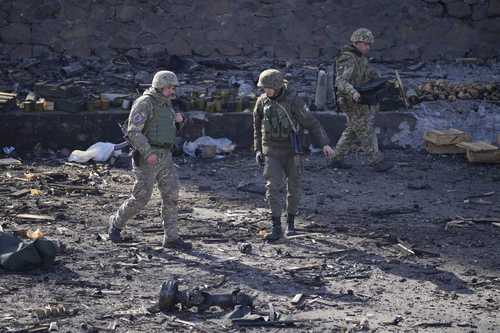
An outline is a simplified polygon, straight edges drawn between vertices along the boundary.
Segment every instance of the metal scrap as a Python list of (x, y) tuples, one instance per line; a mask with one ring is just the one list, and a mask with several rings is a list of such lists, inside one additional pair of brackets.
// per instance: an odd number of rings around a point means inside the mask
[(159, 308), (164, 311), (171, 311), (177, 304), (181, 304), (185, 308), (197, 307), (199, 312), (206, 310), (212, 306), (217, 306), (226, 309), (230, 309), (237, 305), (249, 306), (253, 307), (253, 300), (250, 296), (240, 292), (239, 290), (236, 290), (231, 293), (225, 294), (211, 294), (196, 288), (189, 290), (179, 291), (179, 282), (175, 280), (164, 281), (161, 288), (159, 300)]

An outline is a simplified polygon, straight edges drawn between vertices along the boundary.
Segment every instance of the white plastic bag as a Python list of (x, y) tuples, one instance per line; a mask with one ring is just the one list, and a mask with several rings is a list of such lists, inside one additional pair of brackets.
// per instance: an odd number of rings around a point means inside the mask
[(253, 85), (250, 84), (242, 81), (240, 84), (238, 91), (238, 96), (241, 97), (247, 96), (250, 97), (255, 97), (254, 89)]
[(204, 136), (199, 138), (192, 142), (184, 142), (183, 149), (184, 153), (190, 156), (195, 157), (195, 153), (197, 148), (201, 145), (213, 145), (217, 147), (217, 154), (230, 153), (235, 149), (236, 145), (232, 143), (231, 139), (225, 138), (221, 138), (215, 139), (208, 136)]
[(110, 158), (113, 153), (116, 144), (104, 142), (98, 142), (91, 146), (85, 151), (78, 150), (74, 150), (70, 155), (68, 159), (69, 162), (85, 163), (92, 159), (98, 162), (102, 162), (106, 161)]

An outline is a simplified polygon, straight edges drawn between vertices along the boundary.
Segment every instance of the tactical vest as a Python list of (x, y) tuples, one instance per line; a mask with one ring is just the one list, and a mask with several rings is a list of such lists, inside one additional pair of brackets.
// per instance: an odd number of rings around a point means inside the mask
[(154, 146), (166, 147), (171, 146), (175, 143), (176, 134), (175, 117), (175, 113), (171, 105), (157, 102), (153, 97), (149, 97), (153, 105), (153, 111), (151, 116), (146, 123), (144, 129), (144, 133), (151, 145)]
[(279, 141), (285, 141), (289, 140), (289, 136), (292, 131), (292, 126), (283, 108), (287, 110), (291, 118), (290, 105), (287, 103), (279, 103), (269, 98), (264, 101), (263, 110), (263, 121), (262, 136), (264, 140)]

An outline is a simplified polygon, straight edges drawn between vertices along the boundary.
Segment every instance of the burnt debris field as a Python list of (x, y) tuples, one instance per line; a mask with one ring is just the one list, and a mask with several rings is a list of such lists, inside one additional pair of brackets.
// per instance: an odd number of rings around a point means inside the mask
[[(184, 331), (205, 332), (256, 331), (324, 332), (365, 331), (390, 332), (412, 331), (441, 332), (494, 332), (499, 330), (500, 260), (498, 254), (498, 239), (500, 231), (498, 182), (500, 171), (496, 166), (472, 166), (465, 164), (462, 157), (437, 157), (417, 152), (396, 150), (387, 153), (397, 166), (386, 174), (376, 174), (354, 157), (354, 168), (346, 171), (326, 168), (324, 160), (317, 156), (308, 158), (305, 165), (304, 196), (298, 223), (298, 235), (273, 245), (263, 242), (262, 235), (269, 225), (269, 214), (263, 201), (264, 183), (251, 155), (242, 152), (216, 162), (176, 159), (181, 185), (179, 226), (182, 237), (193, 242), (194, 249), (187, 253), (161, 248), (162, 229), (159, 213), (160, 200), (157, 191), (145, 210), (128, 224), (126, 243), (114, 244), (106, 239), (107, 218), (128, 194), (133, 183), (132, 172), (102, 164), (78, 165), (51, 158), (1, 167), (1, 229), (32, 237), (36, 229), (58, 244), (55, 262), (50, 268), (16, 274), (0, 269), (0, 332), (42, 332), (56, 329), (61, 332), (135, 332)], [(179, 290), (197, 290), (215, 294), (230, 293), (238, 289), (253, 298), (253, 310), (239, 326), (232, 309), (177, 306), (166, 312), (157, 308), (161, 284), (172, 279), (179, 281)]]

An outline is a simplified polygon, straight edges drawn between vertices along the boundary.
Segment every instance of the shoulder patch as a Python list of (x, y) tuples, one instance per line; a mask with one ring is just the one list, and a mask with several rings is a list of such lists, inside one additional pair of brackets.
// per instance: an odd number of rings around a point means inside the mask
[(141, 112), (137, 112), (137, 113), (133, 115), (132, 119), (132, 123), (135, 125), (143, 125), (141, 124), (145, 123), (146, 119), (145, 115)]

